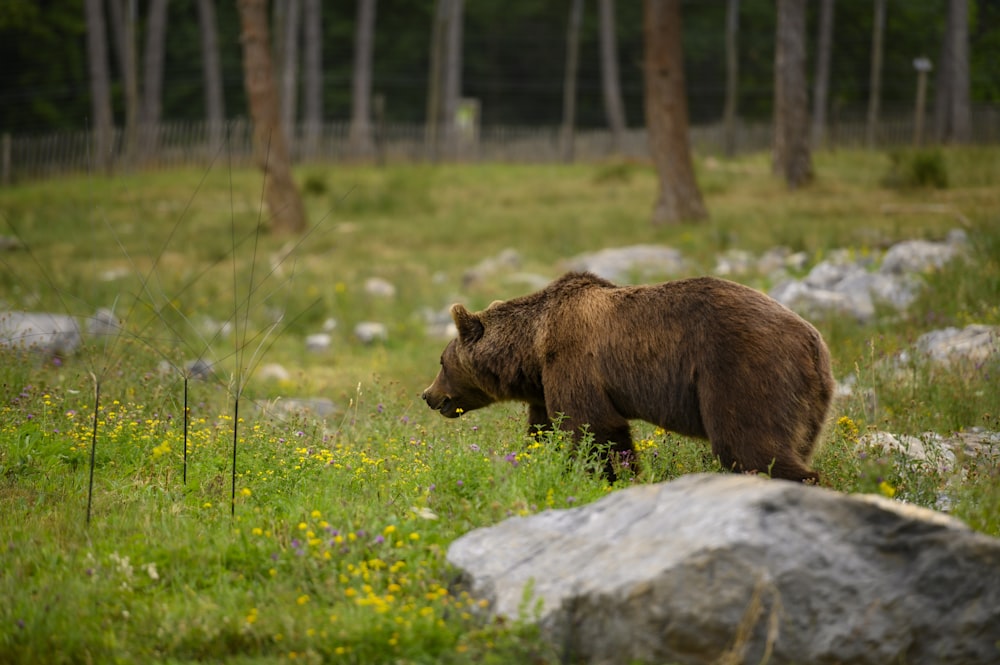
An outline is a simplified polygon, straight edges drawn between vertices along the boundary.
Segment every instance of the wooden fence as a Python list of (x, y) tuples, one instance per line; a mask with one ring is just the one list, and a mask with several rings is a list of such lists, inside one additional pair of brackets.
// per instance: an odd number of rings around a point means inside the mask
[[(375, 127), (372, 147), (359, 151), (351, 141), (347, 122), (332, 122), (323, 125), (309, 137), (294, 136), (291, 147), (296, 162), (341, 163), (355, 161), (394, 163), (437, 161), (541, 163), (564, 162), (569, 154), (576, 161), (592, 161), (616, 157), (643, 159), (649, 155), (644, 129), (627, 130), (616, 148), (609, 130), (576, 130), (569, 152), (560, 127), (520, 127), (498, 126), (469, 129), (433, 142), (422, 124), (391, 124)], [(114, 130), (106, 168), (113, 173), (181, 166), (207, 166), (216, 161), (243, 167), (252, 163), (252, 139), (248, 121), (236, 120), (219, 129), (200, 122), (161, 124), (153, 136), (155, 147), (131, 147), (121, 129)], [(65, 132), (43, 136), (13, 136), (6, 134), (0, 137), (0, 184), (8, 184), (94, 170), (93, 136), (86, 132)], [(855, 117), (837, 117), (829, 124), (823, 148), (859, 148), (867, 146), (865, 121), (860, 113)], [(973, 110), (972, 145), (1000, 145), (1000, 106), (978, 106)], [(883, 149), (913, 144), (913, 116), (900, 115), (880, 121), (875, 148)], [(772, 137), (771, 123), (740, 123), (734, 136), (734, 150), (739, 153), (769, 150)], [(725, 138), (722, 124), (692, 126), (691, 137), (697, 154), (724, 155)]]

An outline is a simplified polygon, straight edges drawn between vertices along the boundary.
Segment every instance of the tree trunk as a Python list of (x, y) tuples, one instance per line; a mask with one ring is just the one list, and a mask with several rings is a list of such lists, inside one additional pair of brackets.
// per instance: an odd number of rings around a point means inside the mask
[(357, 157), (366, 158), (372, 156), (374, 151), (371, 118), (372, 71), (374, 31), (376, 12), (376, 0), (358, 0), (354, 50), (354, 62), (352, 80), (352, 114), (349, 135), (351, 153)]
[(886, 0), (875, 0), (875, 11), (873, 25), (869, 101), (866, 129), (866, 144), (869, 149), (874, 148), (877, 140), (881, 89), (881, 75), (883, 56), (883, 40), (885, 24)]
[(808, 131), (808, 101), (806, 77), (805, 14), (805, 3), (800, 0), (778, 0), (777, 31), (775, 64), (774, 143), (774, 172), (783, 177), (792, 190), (808, 183), (813, 177)]
[(238, 0), (241, 25), (241, 40), (243, 55), (244, 79), (250, 113), (253, 124), (253, 138), (255, 157), (265, 176), (265, 197), (271, 216), (273, 230), (284, 233), (304, 231), (307, 226), (305, 213), (301, 198), (293, 179), (285, 137), (281, 128), (267, 22), (266, 0)]
[(164, 70), (165, 40), (168, 0), (151, 0), (147, 22), (144, 64), (143, 97), (140, 118), (140, 151), (145, 159), (155, 159), (158, 151), (159, 126), (162, 107), (162, 91)]
[(428, 86), (426, 120), (426, 135), (425, 139), (430, 161), (437, 162), (439, 155), (439, 133), (441, 120), (442, 92), (442, 62), (444, 58), (447, 23), (447, 13), (449, 8), (450, 0), (437, 0), (432, 26), (430, 62), (428, 76)]
[(616, 30), (615, 7), (614, 0), (599, 0), (599, 15), (602, 87), (604, 106), (609, 128), (612, 134), (613, 150), (617, 155), (623, 151), (623, 139), (626, 128), (626, 120), (619, 75)]
[(214, 156), (222, 147), (225, 117), (220, 58), (217, 35), (217, 24), (214, 0), (197, 0), (201, 40), (201, 48), (203, 64), (203, 77), (205, 89), (205, 110), (210, 150)]
[(968, 6), (967, 0), (949, 0), (947, 22), (943, 39), (935, 86), (935, 134), (938, 142), (968, 142), (971, 129), (969, 57)]
[(99, 170), (110, 171), (112, 142), (112, 115), (110, 99), (110, 78), (108, 68), (107, 43), (104, 16), (100, 0), (85, 0), (85, 18), (87, 30), (87, 49), (90, 80), (91, 105), (93, 116), (91, 120), (94, 140), (93, 148), (95, 165)]
[(139, 114), (139, 100), (136, 47), (137, 0), (109, 0), (108, 5), (110, 9), (112, 30), (122, 80), (125, 111), (124, 142), (124, 161), (130, 165), (134, 160), (137, 149)]
[(444, 68), (442, 77), (443, 89), (443, 99), (442, 106), (446, 153), (451, 160), (458, 157), (458, 142), (457, 119), (461, 95), (463, 31), (463, 0), (450, 0), (447, 27), (445, 56), (443, 64)]
[(305, 0), (303, 9), (304, 29), (304, 144), (306, 156), (313, 160), (318, 154), (322, 135), (323, 108), (322, 27), (321, 0)]
[(432, 161), (437, 161), (443, 152), (446, 156), (454, 157), (457, 149), (457, 128), (456, 119), (461, 93), (463, 0), (438, 0), (432, 30), (430, 68), (428, 80), (427, 143)]
[(659, 194), (654, 207), (652, 218), (653, 224), (676, 223), (685, 220), (697, 220), (707, 218), (707, 213), (695, 177), (688, 133), (689, 127), (683, 61), (681, 14), (681, 0), (644, 0), (644, 61), (645, 113), (651, 154), (658, 173)]
[(564, 74), (563, 93), (563, 121), (561, 135), (561, 149), (563, 161), (572, 163), (574, 155), (574, 137), (576, 94), (576, 84), (579, 55), (580, 29), (582, 21), (583, 0), (572, 0), (567, 32), (566, 66)]
[(297, 91), (298, 73), (298, 36), (301, 25), (299, 0), (284, 0), (284, 19), (282, 27), (283, 33), (278, 51), (280, 62), (280, 94), (279, 98), (281, 119), (283, 132), (290, 145), (294, 145), (296, 134)]
[(736, 151), (738, 104), (739, 60), (738, 38), (739, 30), (739, 0), (728, 0), (727, 4), (726, 25), (726, 93), (723, 117), (724, 127), (724, 151), (727, 156), (732, 157)]
[(830, 72), (830, 64), (834, 19), (834, 0), (821, 0), (818, 36), (816, 71), (814, 85), (812, 130), (812, 145), (814, 149), (820, 148), (824, 144), (826, 131), (826, 120)]

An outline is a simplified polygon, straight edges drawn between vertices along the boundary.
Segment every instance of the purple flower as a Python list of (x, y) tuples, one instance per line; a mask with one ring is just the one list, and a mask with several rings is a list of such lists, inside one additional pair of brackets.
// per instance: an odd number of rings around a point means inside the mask
[(384, 543), (385, 539), (384, 539), (383, 535), (379, 534), (374, 540), (374, 543), (379, 545)]
[(512, 452), (504, 456), (505, 461), (509, 462), (513, 467), (516, 467), (520, 464), (516, 458), (516, 454)]
[(464, 484), (463, 480), (457, 480), (457, 485), (458, 487), (462, 487)]
[(480, 451), (480, 447), (476, 444), (475, 445), (474, 443), (469, 445), (470, 450), (474, 452), (478, 452)]

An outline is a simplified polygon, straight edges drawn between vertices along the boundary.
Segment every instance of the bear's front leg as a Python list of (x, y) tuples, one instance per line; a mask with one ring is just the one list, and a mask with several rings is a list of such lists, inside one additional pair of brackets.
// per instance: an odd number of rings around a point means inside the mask
[(540, 432), (549, 431), (553, 430), (553, 424), (544, 405), (529, 404), (529, 422), (528, 433), (530, 437)]
[[(588, 428), (593, 435), (594, 444), (608, 447), (603, 451), (604, 459), (604, 476), (611, 484), (618, 480), (618, 469), (631, 469), (634, 474), (638, 474), (640, 470), (637, 457), (631, 436), (630, 429), (627, 421), (623, 420), (619, 426), (604, 428)], [(578, 438), (583, 435), (583, 431), (578, 428), (574, 434)]]

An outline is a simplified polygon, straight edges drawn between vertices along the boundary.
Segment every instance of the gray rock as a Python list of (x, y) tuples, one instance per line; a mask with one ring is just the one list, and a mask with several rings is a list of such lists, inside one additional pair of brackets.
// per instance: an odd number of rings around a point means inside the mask
[(635, 245), (626, 247), (605, 249), (596, 252), (579, 255), (569, 260), (566, 264), (567, 270), (578, 271), (588, 271), (613, 282), (627, 283), (636, 279), (643, 280), (653, 277), (682, 273), (688, 266), (680, 251), (670, 247), (653, 245)]
[(894, 245), (887, 251), (883, 259), (880, 271), (887, 274), (921, 273), (933, 269), (939, 269), (962, 253), (963, 241), (959, 240), (954, 240), (950, 242), (939, 243), (922, 240), (911, 240), (901, 242)]
[(492, 613), (506, 618), (530, 618), (533, 607), (545, 636), (565, 652), (565, 659), (601, 663), (782, 663), (923, 664), (999, 662), (1000, 646), (1000, 540), (971, 531), (961, 522), (929, 510), (873, 496), (850, 496), (819, 488), (746, 476), (720, 474), (687, 476), (668, 484), (628, 487), (581, 508), (548, 511), (471, 532), (452, 542), (446, 558), (463, 573), (461, 581), (475, 597), (488, 599)]
[(311, 352), (318, 353), (328, 350), (332, 343), (332, 336), (328, 333), (317, 333), (308, 335), (305, 340), (306, 349)]
[(391, 299), (396, 296), (396, 287), (391, 283), (384, 279), (376, 277), (373, 277), (366, 280), (364, 286), (365, 292), (370, 296), (382, 298)]
[(196, 380), (209, 380), (214, 378), (213, 366), (211, 362), (201, 358), (188, 362), (185, 366), (185, 374), (190, 378)]
[(336, 414), (338, 410), (334, 402), (326, 398), (290, 398), (286, 397), (273, 400), (260, 407), (264, 414), (281, 419), (292, 417), (312, 416), (323, 419)]
[(845, 315), (862, 322), (870, 320), (875, 315), (875, 307), (870, 295), (865, 290), (846, 293), (827, 289), (812, 288), (802, 281), (788, 280), (777, 285), (770, 291), (770, 296), (779, 302), (808, 318), (820, 318), (832, 315)]
[(78, 349), (82, 341), (79, 324), (74, 317), (60, 314), (19, 312), (1, 312), (0, 317), (0, 346), (33, 351), (51, 355), (69, 355)]
[(256, 373), (256, 377), (261, 380), (265, 381), (282, 382), (291, 380), (291, 374), (285, 367), (277, 363), (269, 363), (260, 367)]
[(858, 444), (859, 448), (868, 451), (876, 451), (881, 454), (900, 454), (918, 466), (944, 474), (953, 471), (956, 466), (956, 456), (953, 442), (938, 434), (931, 432), (924, 433), (921, 437), (878, 431), (866, 433), (859, 438)]
[(749, 251), (738, 249), (729, 249), (716, 257), (716, 264), (714, 269), (714, 273), (719, 276), (725, 277), (741, 275), (748, 273), (753, 269), (755, 260), (753, 254)]
[(24, 249), (24, 245), (19, 238), (11, 236), (0, 236), (0, 251), (8, 251)]
[(388, 338), (388, 330), (384, 323), (377, 322), (362, 322), (355, 325), (354, 332), (355, 337), (363, 343), (368, 344), (376, 342), (385, 342)]
[(100, 308), (91, 317), (87, 319), (87, 331), (90, 336), (113, 336), (118, 334), (121, 330), (121, 322), (110, 308)]
[(457, 336), (457, 329), (451, 316), (449, 307), (436, 311), (430, 308), (424, 308), (421, 312), (421, 318), (423, 319), (427, 336), (434, 339), (449, 340)]
[(855, 277), (865, 272), (864, 268), (858, 264), (827, 260), (816, 264), (802, 282), (810, 288), (832, 290), (841, 282), (850, 277)]
[(962, 328), (951, 327), (926, 333), (917, 339), (916, 347), (919, 352), (942, 364), (961, 362), (972, 364), (979, 364), (1000, 352), (1000, 327), (977, 324), (972, 324)]
[(522, 264), (520, 253), (515, 249), (507, 248), (495, 256), (484, 259), (474, 267), (466, 271), (463, 276), (463, 287), (468, 288), (485, 279), (501, 272), (511, 271), (520, 269)]

